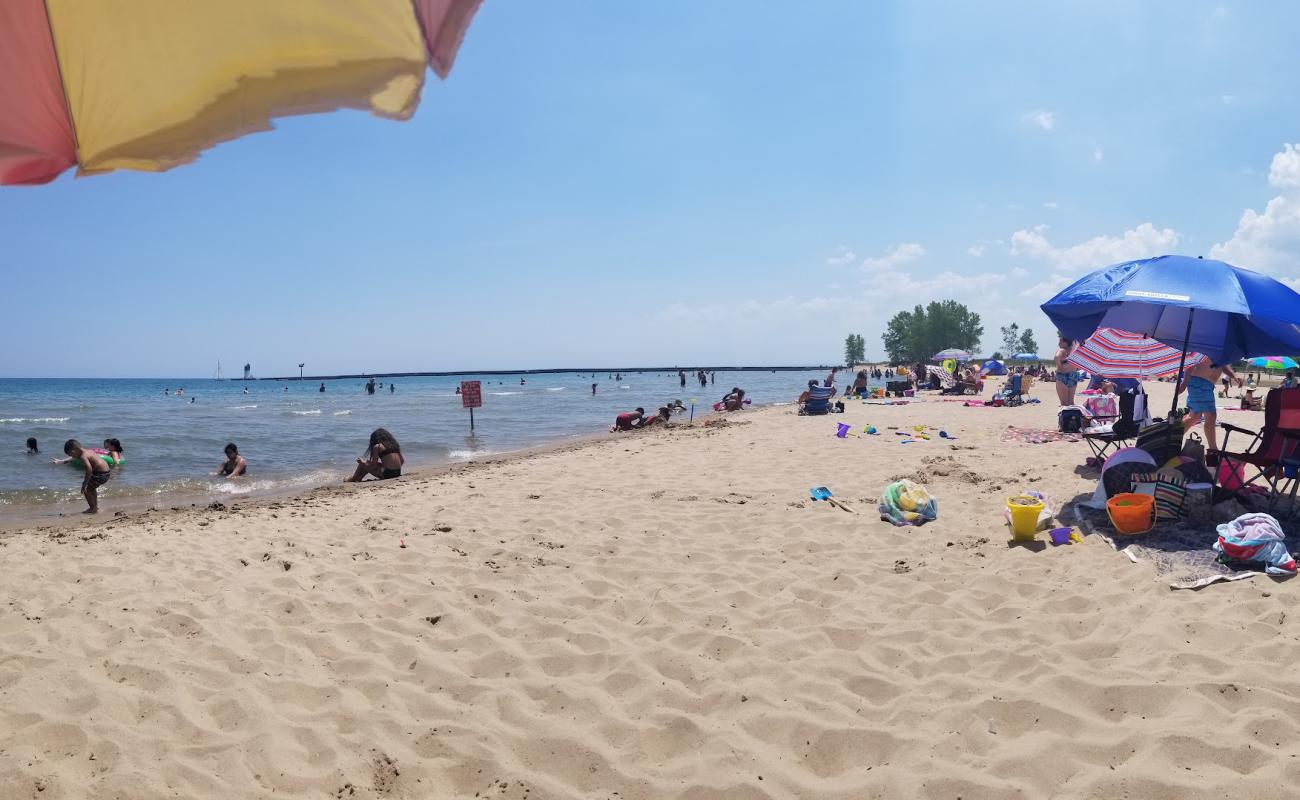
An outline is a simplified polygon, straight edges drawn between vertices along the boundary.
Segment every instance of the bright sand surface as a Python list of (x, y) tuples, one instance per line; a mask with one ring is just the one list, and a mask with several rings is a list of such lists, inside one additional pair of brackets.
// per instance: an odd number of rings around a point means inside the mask
[[(1095, 535), (1070, 547), (1007, 547), (1003, 498), (1030, 484), (1064, 500), (1091, 490), (1094, 480), (1074, 474), (1087, 452), (1084, 443), (1002, 443), (1004, 426), (1055, 427), (1055, 399), (1051, 385), (1035, 389), (1045, 403), (1018, 409), (977, 409), (932, 398), (902, 406), (851, 405), (843, 417), (799, 418), (791, 406), (735, 414), (724, 427), (680, 426), (376, 485), (331, 489), (229, 509), (140, 514), (0, 535), (0, 798), (18, 798), (736, 798), (1295, 797), (1300, 785), (1300, 653), (1295, 584), (1258, 579), (1174, 593), (1145, 565), (1131, 563)], [(919, 478), (939, 497), (939, 521), (918, 530), (879, 522), (873, 503), (890, 479)], [(900, 445), (886, 426), (937, 425), (960, 438)], [(808, 488), (827, 485), (858, 514), (808, 501)], [(879, 426), (887, 435), (836, 440), (838, 421)], [(1157, 409), (1168, 404), (1168, 385), (1150, 387)]]

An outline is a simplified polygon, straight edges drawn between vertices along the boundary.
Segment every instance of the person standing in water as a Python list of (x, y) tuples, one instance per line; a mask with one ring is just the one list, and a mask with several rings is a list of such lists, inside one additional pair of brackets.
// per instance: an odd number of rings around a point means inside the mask
[(321, 381), (318, 392), (323, 393), (326, 391), (325, 384)]
[(64, 452), (71, 460), (80, 460), (84, 470), (84, 475), (81, 487), (81, 491), (88, 504), (88, 509), (82, 513), (93, 514), (98, 513), (97, 489), (107, 483), (112, 474), (109, 465), (99, 454), (85, 448), (75, 439), (69, 439), (64, 446)]
[(686, 383), (686, 376), (684, 370), (679, 370), (678, 376), (679, 376), (680, 387), (685, 389)]
[(391, 382), (389, 384), (390, 394), (396, 393), (395, 392), (395, 384)]
[(591, 393), (594, 397), (595, 396), (597, 392), (597, 383), (592, 383), (591, 386)]

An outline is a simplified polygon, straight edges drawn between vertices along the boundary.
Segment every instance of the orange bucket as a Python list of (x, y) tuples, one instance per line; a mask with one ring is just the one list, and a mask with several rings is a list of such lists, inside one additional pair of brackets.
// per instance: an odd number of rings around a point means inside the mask
[(1119, 493), (1107, 500), (1107, 510), (1109, 518), (1117, 533), (1126, 534), (1139, 534), (1148, 532), (1155, 527), (1155, 511), (1154, 498), (1149, 495), (1133, 493)]

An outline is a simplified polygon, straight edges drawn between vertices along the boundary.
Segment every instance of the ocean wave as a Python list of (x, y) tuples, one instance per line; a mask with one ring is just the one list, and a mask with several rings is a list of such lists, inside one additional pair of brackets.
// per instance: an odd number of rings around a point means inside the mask
[(42, 424), (63, 423), (69, 421), (70, 418), (66, 417), (26, 418), (19, 418), (0, 418), (0, 424), (6, 423), (11, 424)]
[(259, 406), (256, 404), (248, 404), (246, 405), (240, 405), (227, 407), (228, 409), (233, 410), (239, 410), (254, 409)]
[(545, 390), (548, 391), (564, 391), (566, 387), (549, 387)]
[(476, 450), (458, 449), (452, 449), (448, 451), (448, 458), (460, 460), (468, 460), (482, 456), (491, 455), (494, 451), (483, 449)]
[(349, 409), (350, 410), (344, 410), (333, 412), (332, 416), (338, 416), (349, 415), (353, 412)]
[(322, 415), (322, 409), (312, 409), (314, 410), (298, 411), (291, 411), (290, 413), (294, 415), (304, 416), (309, 415)]
[(522, 394), (522, 392), (516, 391), (501, 391), (497, 392), (488, 392), (489, 395), (502, 396), (517, 395)]

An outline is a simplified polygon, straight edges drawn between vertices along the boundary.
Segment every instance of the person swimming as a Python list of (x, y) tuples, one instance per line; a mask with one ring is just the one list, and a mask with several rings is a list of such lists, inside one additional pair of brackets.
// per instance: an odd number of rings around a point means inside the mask
[(239, 454), (236, 444), (228, 443), (224, 449), (226, 459), (219, 467), (217, 474), (224, 477), (238, 477), (247, 475), (247, 464), (245, 458)]
[(111, 466), (119, 466), (124, 463), (123, 447), (119, 439), (113, 438), (108, 438), (103, 441), (102, 445), (104, 449), (114, 462)]
[(404, 459), (401, 453), (399, 443), (386, 429), (378, 428), (370, 436), (366, 457), (357, 459), (357, 467), (353, 475), (344, 482), (361, 482), (368, 474), (379, 480), (390, 479), (400, 477)]
[(27, 454), (39, 454), (39, 449), (37, 439), (33, 437), (29, 437), (26, 441)]

